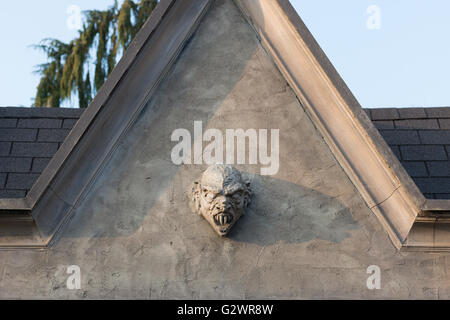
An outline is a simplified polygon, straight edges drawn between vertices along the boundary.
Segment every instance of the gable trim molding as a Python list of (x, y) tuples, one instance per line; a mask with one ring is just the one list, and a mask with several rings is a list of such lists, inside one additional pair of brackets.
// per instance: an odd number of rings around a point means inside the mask
[[(211, 4), (211, 0), (182, 1), (170, 0), (162, 0), (137, 35), (116, 67), (50, 162), (24, 199), (0, 199), (0, 214), (4, 219), (2, 225), (20, 224), (21, 232), (17, 233), (12, 229), (5, 235), (0, 232), (0, 249), (34, 248), (39, 249), (50, 247), (57, 239), (57, 234), (70, 219), (74, 210), (83, 198), (110, 157), (139, 114), (168, 72), (189, 39), (196, 29)], [(31, 218), (26, 223), (17, 219), (13, 212), (20, 212), (23, 217)]]
[(450, 209), (450, 200), (427, 200), (398, 160), (335, 69), (296, 12), (288, 0), (275, 0), (271, 1), (259, 0), (252, 1), (235, 0), (260, 37), (262, 43), (296, 94), (302, 105), (330, 148), (335, 157), (365, 201), (367, 205), (380, 221), (396, 248), (415, 246), (405, 242), (418, 216), (427, 209), (431, 215), (438, 215)]

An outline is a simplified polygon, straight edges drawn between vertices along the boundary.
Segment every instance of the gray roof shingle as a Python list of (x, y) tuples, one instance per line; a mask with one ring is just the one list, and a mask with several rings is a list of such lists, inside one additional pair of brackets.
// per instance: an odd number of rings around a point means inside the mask
[(366, 110), (372, 121), (414, 181), (427, 198), (434, 199), (450, 199), (450, 107), (440, 107), (438, 108), (386, 108)]
[(71, 109), (57, 108), (53, 109), (43, 108), (18, 108), (2, 107), (0, 110), (0, 198), (24, 198), (34, 183), (45, 168), (83, 112), (81, 109)]

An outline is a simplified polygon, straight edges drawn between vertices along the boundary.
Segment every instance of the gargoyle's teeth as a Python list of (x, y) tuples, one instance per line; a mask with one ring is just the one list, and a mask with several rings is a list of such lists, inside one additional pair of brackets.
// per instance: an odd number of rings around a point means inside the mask
[(217, 224), (221, 226), (225, 226), (231, 223), (232, 219), (232, 217), (228, 214), (224, 213), (220, 213), (215, 216), (214, 219)]

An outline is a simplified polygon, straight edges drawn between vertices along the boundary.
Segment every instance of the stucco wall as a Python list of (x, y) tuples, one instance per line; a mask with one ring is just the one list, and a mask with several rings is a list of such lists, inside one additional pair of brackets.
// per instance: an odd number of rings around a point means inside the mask
[[(260, 45), (254, 33), (231, 1), (217, 0), (168, 76), (121, 144), (53, 248), (43, 252), (29, 251), (0, 252), (0, 298), (136, 298), (140, 299), (181, 298), (450, 298), (450, 278), (447, 274), (448, 254), (397, 252), (379, 223), (367, 207), (325, 144), (284, 79)], [(228, 238), (219, 238), (205, 221), (190, 210), (189, 201), (191, 183), (206, 169), (205, 165), (173, 165), (170, 152), (175, 144), (169, 140), (174, 129), (185, 128), (193, 132), (193, 121), (203, 121), (205, 128), (216, 128), (225, 132), (226, 128), (280, 129), (280, 171), (274, 176), (259, 176), (260, 165), (241, 165), (237, 166), (252, 183), (254, 197), (246, 215), (237, 224)], [(66, 268), (70, 265), (81, 266), (81, 290), (71, 291), (66, 288)], [(368, 265), (378, 265), (381, 269), (381, 290), (368, 290), (366, 285)]]

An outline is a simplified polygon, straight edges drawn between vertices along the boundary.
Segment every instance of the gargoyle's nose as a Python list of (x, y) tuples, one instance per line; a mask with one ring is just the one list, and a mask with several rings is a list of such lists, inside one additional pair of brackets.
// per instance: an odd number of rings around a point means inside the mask
[(218, 200), (217, 205), (218, 208), (224, 210), (226, 210), (230, 208), (230, 203), (226, 197), (225, 196), (221, 196)]

